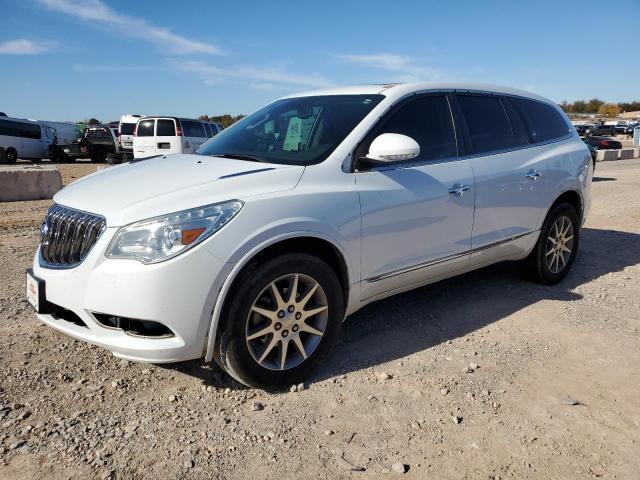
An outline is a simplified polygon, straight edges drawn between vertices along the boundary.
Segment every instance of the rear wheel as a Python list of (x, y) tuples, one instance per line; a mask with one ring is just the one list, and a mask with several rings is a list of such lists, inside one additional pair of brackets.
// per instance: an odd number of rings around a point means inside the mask
[(91, 157), (91, 161), (94, 163), (101, 163), (105, 162), (107, 155), (107, 151), (103, 149), (99, 149), (95, 150)]
[(248, 268), (234, 284), (231, 298), (223, 313), (224, 323), (221, 327), (216, 346), (216, 360), (230, 375), (243, 384), (258, 387), (271, 387), (295, 384), (306, 378), (326, 355), (338, 336), (344, 314), (344, 301), (341, 287), (335, 273), (324, 261), (307, 254), (287, 254)]
[(7, 163), (15, 163), (17, 160), (18, 154), (17, 156), (17, 151), (13, 148), (8, 148), (5, 153), (5, 159)]
[(580, 230), (579, 217), (574, 207), (567, 203), (560, 203), (552, 209), (545, 221), (538, 240), (533, 250), (527, 258), (520, 263), (522, 274), (530, 280), (547, 285), (558, 283), (567, 275), (573, 264), (578, 250)]

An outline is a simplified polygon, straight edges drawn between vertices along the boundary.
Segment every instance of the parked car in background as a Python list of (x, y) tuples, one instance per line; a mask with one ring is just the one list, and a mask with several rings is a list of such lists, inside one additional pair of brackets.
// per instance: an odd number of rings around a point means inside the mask
[(118, 129), (114, 126), (104, 125), (95, 125), (84, 129), (82, 137), (70, 143), (55, 145), (50, 149), (49, 158), (56, 161), (74, 161), (79, 158), (90, 158), (92, 162), (104, 162), (109, 154), (120, 154), (117, 138)]
[(624, 132), (624, 135), (631, 138), (633, 137), (635, 128), (637, 128), (640, 124), (636, 123), (631, 123), (627, 125)]
[(121, 116), (118, 128), (120, 145), (123, 156), (133, 158), (133, 141), (135, 128), (138, 120), (143, 117), (143, 115), (135, 114), (125, 114)]
[(586, 129), (586, 135), (615, 135), (616, 133), (614, 125), (594, 125)]
[(614, 139), (609, 137), (601, 136), (590, 135), (585, 137), (584, 140), (585, 143), (592, 146), (596, 149), (621, 149), (622, 145), (620, 141)]
[(134, 158), (144, 158), (152, 156), (180, 153), (192, 153), (203, 143), (214, 135), (211, 129), (211, 125), (206, 121), (173, 117), (145, 117), (138, 120), (134, 135)]
[(0, 147), (5, 148), (5, 161), (8, 163), (15, 163), (18, 158), (27, 159), (38, 162), (47, 157), (49, 146), (53, 141), (54, 133), (53, 128), (47, 133), (46, 126), (37, 121), (7, 117), (0, 117)]
[[(325, 360), (345, 318), (370, 302), (505, 260), (519, 261), (525, 277), (549, 286), (562, 280), (572, 267), (579, 245), (580, 232), (591, 204), (591, 157), (564, 113), (554, 102), (520, 90), (485, 85), (424, 83), (342, 88), (283, 97), (240, 121), (202, 145), (197, 155), (160, 155), (152, 161), (136, 161), (80, 179), (56, 194), (41, 228), (41, 242), (27, 277), (27, 297), (44, 323), (75, 338), (111, 349), (118, 357), (155, 364), (197, 359), (215, 360), (233, 377), (247, 386), (297, 385)], [(187, 129), (205, 129), (189, 120), (153, 116), (139, 121), (133, 151), (139, 139), (151, 139), (154, 152), (172, 150), (174, 141), (186, 142)]]
[(212, 135), (214, 136), (221, 132), (224, 129), (220, 123), (216, 123), (213, 122), (209, 123), (209, 124), (212, 131)]
[(576, 130), (580, 136), (584, 136), (586, 135), (588, 130), (593, 127), (593, 125), (585, 124), (578, 124), (580, 125), (575, 125), (573, 126), (577, 129)]

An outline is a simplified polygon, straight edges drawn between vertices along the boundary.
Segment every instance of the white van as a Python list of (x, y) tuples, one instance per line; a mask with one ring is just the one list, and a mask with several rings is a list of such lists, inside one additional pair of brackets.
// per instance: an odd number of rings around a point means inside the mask
[(7, 163), (15, 163), (17, 158), (28, 159), (35, 161), (39, 161), (47, 156), (49, 146), (53, 140), (53, 128), (47, 131), (47, 127), (36, 121), (6, 117), (0, 117), (0, 147), (5, 148), (6, 160)]
[(150, 156), (179, 153), (192, 153), (204, 142), (213, 136), (210, 124), (205, 121), (172, 117), (146, 117), (138, 120), (133, 138), (133, 152), (134, 158), (145, 158)]
[(133, 140), (135, 128), (138, 120), (143, 117), (143, 115), (135, 114), (123, 114), (120, 119), (118, 130), (118, 135), (120, 146), (122, 153), (132, 155), (133, 153)]

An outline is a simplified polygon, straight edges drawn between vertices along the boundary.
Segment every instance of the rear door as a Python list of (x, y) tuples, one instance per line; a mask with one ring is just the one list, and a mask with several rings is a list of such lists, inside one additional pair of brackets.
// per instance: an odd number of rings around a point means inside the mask
[(136, 134), (134, 138), (134, 158), (142, 158), (154, 155), (156, 154), (155, 137), (155, 119), (146, 119), (138, 121), (136, 129)]
[(476, 196), (472, 243), (475, 250), (491, 247), (539, 229), (541, 216), (549, 204), (547, 197), (547, 159), (544, 153), (528, 147), (532, 143), (520, 117), (505, 98), (491, 94), (457, 94), (458, 111), (464, 119), (466, 139), (472, 154), (470, 160), (474, 171), (476, 186)]
[(180, 152), (179, 138), (176, 134), (176, 129), (175, 120), (171, 118), (159, 118), (156, 122), (156, 127), (155, 148), (156, 154), (172, 154)]

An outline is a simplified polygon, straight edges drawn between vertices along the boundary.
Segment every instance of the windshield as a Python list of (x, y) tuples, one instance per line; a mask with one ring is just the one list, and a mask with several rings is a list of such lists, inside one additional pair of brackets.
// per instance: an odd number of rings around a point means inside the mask
[(234, 157), (274, 163), (308, 165), (321, 162), (335, 149), (354, 128), (384, 97), (380, 95), (333, 95), (290, 98), (277, 101), (249, 116), (205, 142), (195, 153), (202, 155)]

